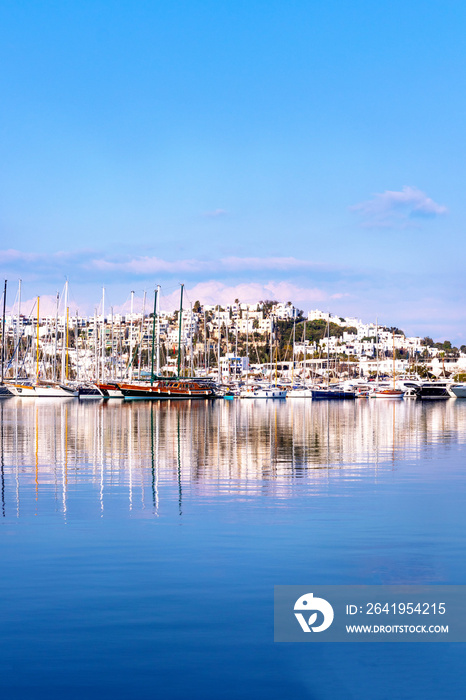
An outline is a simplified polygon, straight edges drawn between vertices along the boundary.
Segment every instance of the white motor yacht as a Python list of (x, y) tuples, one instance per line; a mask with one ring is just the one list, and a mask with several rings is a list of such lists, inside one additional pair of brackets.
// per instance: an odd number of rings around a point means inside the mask
[(449, 389), (451, 385), (451, 381), (435, 381), (430, 381), (420, 382), (419, 398), (423, 400), (437, 400), (442, 399), (444, 400), (450, 398)]
[(250, 390), (245, 390), (240, 393), (240, 398), (259, 399), (285, 399), (287, 395), (287, 391), (279, 388), (280, 387), (267, 386), (263, 387), (255, 387)]
[(312, 389), (304, 386), (296, 386), (286, 391), (286, 398), (312, 398)]
[(454, 384), (449, 387), (450, 396), (451, 395), (457, 398), (466, 398), (466, 383), (457, 383), (459, 384)]

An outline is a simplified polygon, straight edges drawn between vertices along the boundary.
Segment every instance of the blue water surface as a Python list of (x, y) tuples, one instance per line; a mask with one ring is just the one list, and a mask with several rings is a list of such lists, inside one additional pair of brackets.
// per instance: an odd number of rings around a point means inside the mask
[(358, 402), (342, 405), (299, 400), (282, 402), (147, 403), (9, 399), (1, 403), (0, 624), (1, 698), (226, 699), (423, 699), (464, 698), (465, 645), (447, 643), (279, 644), (273, 642), (273, 586), (279, 584), (465, 584), (466, 483), (465, 478), (466, 402)]

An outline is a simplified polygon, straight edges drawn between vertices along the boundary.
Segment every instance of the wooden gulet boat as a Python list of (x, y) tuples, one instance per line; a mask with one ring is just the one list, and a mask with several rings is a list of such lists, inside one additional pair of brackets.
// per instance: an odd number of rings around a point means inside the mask
[(216, 393), (213, 386), (192, 379), (180, 380), (171, 380), (162, 380), (145, 385), (141, 384), (129, 384), (119, 383), (119, 387), (125, 399), (197, 399), (216, 398)]
[(158, 379), (154, 382), (154, 352), (155, 324), (157, 313), (157, 300), (158, 288), (155, 291), (152, 336), (151, 379), (150, 383), (128, 383), (118, 382), (118, 386), (125, 399), (203, 399), (214, 398), (218, 395), (212, 383), (190, 378), (186, 379), (180, 379), (181, 361), (181, 334), (183, 291), (184, 285), (181, 285), (181, 294), (179, 320), (178, 366), (178, 377), (173, 379)]

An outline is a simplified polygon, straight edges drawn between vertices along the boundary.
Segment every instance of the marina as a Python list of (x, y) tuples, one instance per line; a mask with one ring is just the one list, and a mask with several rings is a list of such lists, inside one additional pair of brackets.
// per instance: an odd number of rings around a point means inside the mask
[[(155, 289), (152, 314), (126, 317), (116, 333), (112, 309), (110, 324), (104, 313), (105, 293), (103, 289), (100, 319), (70, 322), (67, 281), (64, 290), (65, 313), (59, 325), (60, 294), (57, 294), (55, 320), (41, 319), (39, 296), (27, 320), (21, 314), (21, 285), (16, 299), (17, 315), (6, 317), (6, 280), (3, 299), (0, 397), (101, 399), (148, 400), (179, 400), (227, 398), (264, 399), (306, 398), (316, 400), (345, 400), (358, 398), (435, 400), (466, 397), (461, 384), (461, 368), (466, 365), (466, 353), (455, 349), (456, 371), (446, 371), (444, 355), (440, 374), (428, 369), (429, 347), (425, 346), (423, 364), (419, 355), (401, 363), (397, 360), (396, 333), (385, 331), (376, 324), (372, 352), (375, 356), (375, 365), (350, 356), (331, 352), (330, 315), (325, 326), (319, 326), (326, 357), (313, 346), (313, 354), (309, 357), (306, 342), (306, 319), (290, 304), (268, 303), (266, 310), (250, 310), (249, 305), (236, 304), (236, 320), (230, 308), (225, 319), (221, 321), (220, 306), (211, 318), (209, 341), (205, 310), (197, 306), (197, 317), (204, 316), (204, 334), (193, 337), (198, 328), (192, 306), (187, 317), (183, 308), (183, 283), (180, 287), (180, 305), (171, 332), (168, 324), (161, 331), (160, 286)], [(260, 362), (255, 332), (249, 333), (249, 312), (258, 314), (267, 322), (258, 337), (262, 339), (264, 361)], [(391, 377), (382, 371), (379, 338), (385, 333), (385, 343), (391, 342)], [(303, 341), (302, 348), (298, 345), (296, 328), (298, 321)], [(241, 335), (237, 329), (246, 319), (246, 333)], [(251, 353), (254, 349), (258, 362), (252, 365)], [(228, 336), (234, 334), (234, 353)], [(340, 319), (340, 323), (351, 323), (354, 319)], [(176, 337), (176, 343), (170, 353), (170, 344)], [(408, 340), (398, 333), (402, 343)], [(311, 312), (311, 318), (321, 312)], [(371, 332), (364, 326), (362, 332)], [(389, 354), (386, 343), (384, 353)]]
[(179, 309), (172, 314), (160, 309), (161, 286), (155, 288), (152, 313), (147, 312), (145, 295), (141, 314), (133, 311), (135, 293), (131, 292), (131, 313), (124, 316), (105, 313), (105, 292), (103, 288), (99, 315), (90, 318), (70, 316), (68, 281), (61, 295), (57, 292), (55, 315), (42, 317), (39, 295), (27, 317), (22, 313), (21, 282), (8, 317), (6, 313), (7, 283), (5, 279), (3, 299), (0, 396), (56, 397), (148, 399), (199, 399), (237, 396), (241, 398), (304, 398), (339, 400), (366, 397), (387, 399), (406, 398), (432, 399), (463, 398), (462, 391), (450, 392), (451, 385), (459, 387), (466, 374), (466, 347), (452, 348), (450, 343), (443, 344), (451, 350), (447, 358), (430, 339), (408, 338), (401, 332), (350, 318), (339, 318), (317, 311), (309, 312), (307, 318), (289, 302), (236, 303), (226, 308), (202, 306), (198, 301), (187, 310), (183, 306), (184, 283), (180, 285)]

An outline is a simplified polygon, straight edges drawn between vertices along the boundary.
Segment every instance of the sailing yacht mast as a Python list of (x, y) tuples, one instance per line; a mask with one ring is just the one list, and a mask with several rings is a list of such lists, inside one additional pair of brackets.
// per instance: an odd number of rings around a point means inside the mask
[(329, 330), (330, 322), (330, 318), (328, 318), (327, 329), (327, 387), (329, 386), (330, 380), (330, 328)]
[(379, 347), (378, 326), (378, 319), (376, 316), (376, 356), (377, 362), (376, 366), (377, 370), (376, 381), (378, 385), (379, 379)]
[(160, 285), (157, 285), (156, 294), (157, 292), (155, 308), (155, 312), (157, 317), (157, 333), (156, 356), (156, 371), (158, 378), (160, 375), (160, 313), (159, 308), (160, 310)]
[(59, 292), (57, 292), (56, 299), (56, 305), (55, 328), (54, 350), (53, 363), (53, 370), (52, 374), (53, 382), (56, 382), (57, 378), (57, 363), (58, 341), (58, 325), (59, 303)]
[(4, 381), (4, 371), (5, 349), (5, 326), (6, 304), (7, 280), (5, 280), (4, 285), (3, 303), (2, 326), (2, 335), (1, 358), (1, 385)]
[(206, 312), (204, 307), (203, 314), (204, 339), (204, 376), (207, 376), (208, 372), (208, 366), (209, 362), (208, 357), (208, 348), (207, 333), (206, 316)]
[(95, 379), (98, 380), (98, 346), (97, 317), (97, 307), (95, 307), (94, 314), (94, 326), (93, 330), (94, 348), (94, 369)]
[(270, 315), (271, 322), (270, 327), (270, 375), (269, 377), (270, 385), (272, 385), (272, 373), (273, 353), (273, 332), (274, 326), (273, 321), (273, 317), (274, 316)]
[(190, 336), (190, 363), (191, 377), (195, 376), (194, 375), (194, 363), (193, 352), (192, 331), (193, 316), (192, 307), (192, 303), (190, 303), (190, 332), (189, 330)]
[(66, 309), (66, 365), (65, 372), (66, 382), (68, 382), (69, 362), (69, 306), (67, 306)]
[(146, 294), (146, 290), (144, 290), (143, 297), (142, 317), (140, 329), (139, 340), (138, 363), (138, 380), (140, 380), (141, 369), (142, 359), (142, 350), (144, 335), (144, 322), (145, 316)]
[(38, 295), (37, 300), (37, 308), (36, 331), (36, 381), (38, 384), (39, 378), (39, 308), (40, 298)]
[(221, 372), (220, 354), (221, 352), (221, 334), (220, 311), (220, 307), (221, 306), (217, 305), (217, 318), (218, 324), (217, 322), (218, 332), (218, 348), (217, 353), (218, 375), (218, 382), (220, 383), (222, 379)]
[(66, 280), (65, 285), (64, 309), (63, 320), (63, 334), (62, 351), (61, 374), (61, 382), (65, 384), (65, 380), (66, 350), (66, 337), (67, 333), (66, 324), (66, 316), (68, 305), (68, 280)]
[(307, 356), (306, 335), (306, 320), (304, 320), (303, 334), (304, 356), (304, 381), (303, 383), (306, 387), (307, 383), (306, 381), (307, 369)]
[(115, 379), (115, 363), (114, 342), (114, 317), (113, 306), (111, 306), (111, 375), (112, 379)]
[(393, 351), (392, 350), (393, 358), (393, 389), (395, 390), (396, 383), (395, 372), (395, 333), (396, 332), (392, 331)]
[(105, 320), (105, 286), (102, 289), (102, 309), (101, 332), (101, 380), (104, 384), (105, 380), (105, 349), (106, 343)]
[(247, 368), (246, 383), (246, 388), (248, 391), (249, 377), (249, 304), (247, 305), (246, 316), (246, 356), (247, 360), (246, 364)]
[(18, 309), (16, 329), (16, 344), (15, 342), (16, 350), (16, 361), (15, 359), (16, 367), (16, 379), (18, 379), (19, 367), (19, 342), (20, 337), (19, 333), (20, 321), (21, 315), (20, 317), (21, 301), (21, 285), (22, 281), (20, 278), (18, 289)]
[(181, 284), (180, 306), (179, 315), (179, 332), (178, 347), (178, 351), (177, 370), (178, 378), (180, 378), (181, 372), (181, 347), (182, 327), (182, 323), (183, 301), (183, 294), (184, 284)]
[(76, 309), (75, 322), (75, 340), (76, 362), (76, 381), (79, 381), (79, 349), (78, 344), (79, 337), (78, 326), (79, 322), (78, 315), (78, 309)]
[(131, 313), (130, 322), (130, 342), (129, 347), (130, 345), (129, 360), (129, 379), (132, 380), (133, 368), (133, 313), (134, 295), (134, 291), (131, 291), (131, 300), (130, 315)]
[[(157, 310), (157, 306), (158, 286), (155, 291), (154, 300), (153, 318), (152, 327), (152, 333), (151, 356), (151, 377), (150, 381), (151, 387), (153, 386), (154, 372), (154, 351), (155, 331), (155, 327)], [(158, 377), (158, 371), (157, 374)]]

